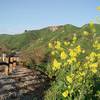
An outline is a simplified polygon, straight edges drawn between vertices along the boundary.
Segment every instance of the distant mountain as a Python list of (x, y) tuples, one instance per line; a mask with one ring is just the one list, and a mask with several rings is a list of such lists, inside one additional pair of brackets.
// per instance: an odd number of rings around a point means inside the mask
[[(84, 33), (82, 32), (85, 31), (91, 31), (90, 26), (89, 28), (89, 24), (87, 24), (81, 27), (77, 27), (70, 24), (66, 24), (68, 25), (52, 26), (48, 27), (38, 30), (33, 30), (25, 31), (24, 33), (16, 35), (12, 35), (2, 34), (0, 36), (0, 44), (2, 44), (2, 46), (0, 46), (1, 49), (3, 45), (12, 50), (30, 50), (38, 47), (38, 48), (42, 46), (44, 46), (50, 41), (56, 40), (58, 39), (62, 40), (63, 39), (70, 39), (72, 37), (73, 33), (80, 34)], [(100, 34), (100, 24), (95, 24), (95, 27), (97, 31), (97, 34)]]
[[(47, 39), (53, 36), (53, 33), (62, 32), (66, 30), (67, 34), (68, 32), (72, 32), (72, 30), (76, 30), (77, 28), (77, 27), (70, 25), (65, 25), (65, 26), (49, 27), (39, 30), (35, 30), (27, 31), (21, 34), (16, 35), (12, 35), (2, 34), (0, 36), (0, 44), (4, 44), (5, 45), (9, 48), (14, 49), (22, 49), (24, 47), (28, 47), (30, 43), (34, 43), (35, 42), (39, 39), (43, 38)], [(56, 29), (57, 30), (54, 29), (55, 27)]]

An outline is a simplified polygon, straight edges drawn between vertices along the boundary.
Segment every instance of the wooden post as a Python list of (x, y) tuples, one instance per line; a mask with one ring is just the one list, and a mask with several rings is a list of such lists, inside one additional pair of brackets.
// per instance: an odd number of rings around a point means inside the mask
[(16, 57), (13, 57), (13, 70), (15, 70), (16, 66)]
[(13, 57), (9, 57), (9, 74), (11, 74), (13, 70)]
[(10, 57), (10, 62), (13, 63), (13, 57)]
[(9, 73), (8, 66), (6, 66), (4, 72), (5, 75), (8, 75)]
[(6, 56), (6, 61), (4, 62), (9, 63), (9, 60)]
[(13, 70), (13, 64), (9, 64), (9, 74), (11, 74)]
[(17, 69), (16, 68), (16, 62), (13, 62), (13, 70)]
[(5, 62), (6, 54), (4, 53), (3, 52), (2, 57), (3, 62)]

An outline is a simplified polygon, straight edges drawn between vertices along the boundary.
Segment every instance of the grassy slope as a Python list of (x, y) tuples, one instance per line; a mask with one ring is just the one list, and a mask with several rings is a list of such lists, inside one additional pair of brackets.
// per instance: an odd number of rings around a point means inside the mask
[[(35, 48), (42, 48), (46, 47), (46, 44), (51, 41), (59, 39), (61, 40), (68, 39), (70, 40), (71, 36), (72, 38), (73, 33), (79, 34), (82, 35), (83, 31), (90, 31), (89, 25), (87, 24), (80, 28), (77, 27), (69, 24), (65, 25), (56, 27), (59, 28), (55, 31), (53, 31), (49, 28), (51, 27), (49, 27), (39, 30), (28, 31), (21, 34), (15, 35), (0, 35), (0, 44), (4, 44), (5, 45), (9, 48), (12, 49), (14, 49), (21, 50), (19, 49), (31, 51), (32, 50)], [(100, 29), (99, 31), (100, 26), (99, 24), (95, 24), (95, 27), (97, 31), (97, 33), (100, 33)]]

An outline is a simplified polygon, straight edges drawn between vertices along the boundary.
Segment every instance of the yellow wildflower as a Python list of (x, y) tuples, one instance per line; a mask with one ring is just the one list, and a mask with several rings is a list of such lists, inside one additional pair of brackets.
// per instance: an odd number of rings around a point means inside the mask
[(93, 68), (97, 68), (98, 67), (98, 63), (93, 63), (89, 65), (91, 66), (89, 67)]
[(73, 51), (75, 50), (70, 49), (70, 51), (69, 55), (72, 57), (76, 57), (77, 56), (76, 52)]
[(73, 57), (70, 59), (74, 62), (76, 62), (76, 58), (74, 57)]
[(99, 6), (95, 9), (100, 10), (100, 6)]
[(88, 63), (85, 63), (83, 67), (86, 68), (88, 68)]
[(89, 24), (92, 31), (95, 32), (96, 32), (95, 25), (94, 27), (94, 22), (92, 21), (90, 21), (90, 24)]
[(70, 44), (70, 46), (73, 46), (73, 44)]
[(94, 22), (92, 21), (91, 20), (89, 24), (91, 28), (94, 26)]
[(82, 50), (82, 53), (85, 53), (85, 50)]
[(79, 44), (76, 48), (76, 52), (79, 53), (81, 52), (81, 48)]
[(55, 70), (60, 69), (61, 63), (60, 63), (55, 59), (54, 58), (53, 65), (53, 70)]
[(98, 43), (97, 39), (93, 44), (94, 49), (97, 45)]
[(98, 51), (99, 49), (100, 51), (100, 43), (98, 43), (96, 47)]
[(60, 49), (61, 45), (60, 41), (57, 41), (55, 47), (56, 49)]
[(68, 60), (67, 61), (69, 65), (73, 63), (74, 62), (70, 59)]
[(55, 42), (58, 44), (56, 45), (61, 45), (60, 41)]
[(55, 51), (53, 51), (52, 50), (51, 55), (55, 55)]
[(66, 76), (66, 80), (70, 83), (72, 83), (72, 76)]
[(65, 96), (65, 99), (68, 95), (68, 90), (64, 91), (62, 94), (64, 98)]
[(96, 40), (95, 43), (96, 44), (99, 42)]
[(68, 42), (68, 46), (70, 43), (71, 42)]
[(49, 48), (52, 48), (52, 44), (50, 43), (48, 44)]
[(67, 61), (69, 65), (72, 64), (72, 63), (77, 61), (78, 60), (74, 57), (71, 57), (71, 58), (67, 60)]
[(66, 46), (70, 45), (68, 44), (70, 43), (65, 41), (64, 44)]
[(93, 47), (97, 49), (98, 51), (100, 48), (100, 43), (97, 41), (95, 41), (93, 45)]
[(97, 55), (95, 52), (91, 52), (88, 58), (89, 61), (93, 62), (95, 59)]
[(60, 56), (62, 60), (66, 59), (67, 57), (66, 53), (63, 51), (62, 51)]
[(90, 33), (86, 31), (85, 31), (82, 33), (86, 36)]
[(76, 41), (77, 39), (77, 37), (75, 35), (73, 38), (73, 41)]
[(96, 68), (92, 68), (91, 70), (94, 74), (95, 72), (96, 74), (97, 70)]
[(68, 88), (69, 89), (72, 87), (69, 85)]
[[(74, 44), (76, 42), (77, 38), (75, 35), (72, 40), (73, 40), (72, 43)], [(71, 44), (71, 46), (72, 46), (72, 45)]]
[(90, 57), (91, 58), (93, 58), (97, 56), (95, 52), (91, 52)]
[(81, 63), (80, 62), (79, 60), (77, 63), (79, 67)]

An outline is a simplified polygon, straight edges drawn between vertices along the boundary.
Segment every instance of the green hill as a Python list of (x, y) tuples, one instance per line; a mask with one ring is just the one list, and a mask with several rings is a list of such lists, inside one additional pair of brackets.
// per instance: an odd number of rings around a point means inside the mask
[[(74, 34), (78, 34), (80, 44), (82, 41), (82, 36), (84, 31), (92, 32), (91, 31), (91, 30), (89, 26), (89, 24), (87, 24), (81, 27), (77, 27), (70, 24), (65, 25), (55, 26), (48, 27), (38, 30), (33, 30), (25, 31), (24, 33), (16, 35), (12, 35), (2, 34), (0, 36), (0, 44), (3, 44), (1, 45), (0, 46), (0, 48), (6, 47), (6, 52), (8, 48), (10, 50), (20, 51), (25, 54), (23, 55), (26, 56), (24, 55), (34, 54), (34, 56), (33, 58), (38, 59), (38, 56), (37, 58), (35, 54), (38, 53), (38, 54), (41, 53), (39, 56), (43, 56), (39, 58), (39, 59), (44, 57), (46, 57), (43, 55), (46, 55), (48, 51), (47, 46), (48, 43), (55, 40), (71, 40), (71, 39), (73, 35)], [(95, 24), (96, 34), (97, 32), (97, 38), (100, 38), (99, 36), (100, 34), (100, 24)], [(88, 47), (89, 44), (87, 44), (88, 39), (87, 41), (84, 41), (83, 47), (84, 45)]]

